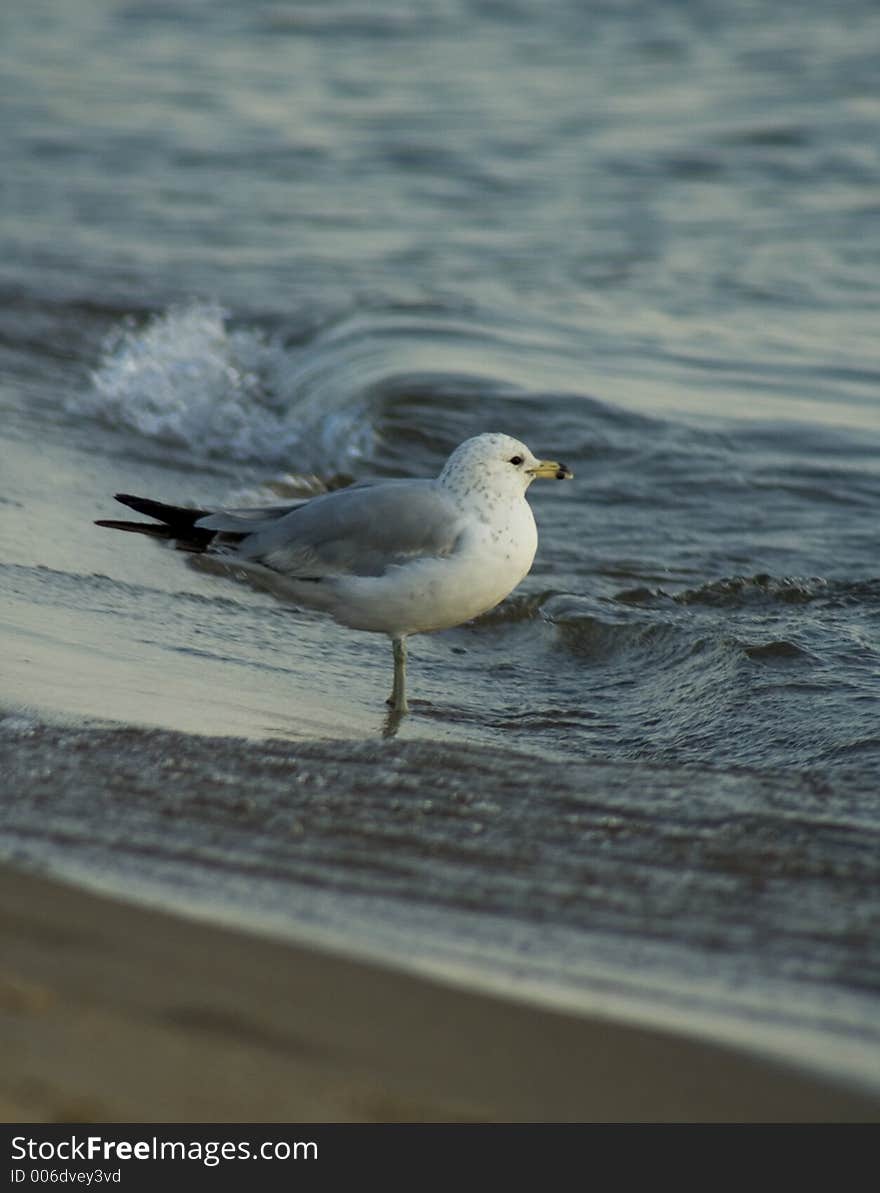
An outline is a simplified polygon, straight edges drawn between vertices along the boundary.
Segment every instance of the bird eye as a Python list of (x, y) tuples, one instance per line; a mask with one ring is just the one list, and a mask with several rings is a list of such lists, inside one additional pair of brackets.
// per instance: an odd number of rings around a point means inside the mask
[(518, 467), (523, 464), (524, 460), (522, 456), (516, 455), (511, 458), (509, 462), (513, 465)]

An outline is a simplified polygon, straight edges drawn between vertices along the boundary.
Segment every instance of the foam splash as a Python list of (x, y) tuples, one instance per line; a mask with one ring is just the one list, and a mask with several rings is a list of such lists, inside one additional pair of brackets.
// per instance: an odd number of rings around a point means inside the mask
[[(226, 311), (217, 304), (196, 302), (183, 307), (173, 307), (144, 326), (124, 325), (106, 339), (101, 364), (92, 375), (92, 388), (71, 398), (68, 409), (135, 432), (159, 443), (184, 449), (193, 460), (224, 458), (242, 462), (255, 461), (271, 466), (287, 464), (304, 450), (308, 458), (331, 449), (344, 459), (361, 456), (370, 432), (356, 403), (317, 403), (302, 382), (295, 354), (257, 328), (231, 329)], [(317, 465), (307, 458), (303, 461), (309, 468)]]

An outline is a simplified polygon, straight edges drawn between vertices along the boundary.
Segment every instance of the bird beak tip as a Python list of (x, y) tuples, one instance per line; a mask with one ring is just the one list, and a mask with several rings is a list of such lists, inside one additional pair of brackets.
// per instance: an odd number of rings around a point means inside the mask
[(540, 462), (536, 467), (530, 470), (532, 476), (536, 478), (542, 478), (562, 480), (573, 479), (574, 473), (564, 464), (556, 461), (546, 460)]

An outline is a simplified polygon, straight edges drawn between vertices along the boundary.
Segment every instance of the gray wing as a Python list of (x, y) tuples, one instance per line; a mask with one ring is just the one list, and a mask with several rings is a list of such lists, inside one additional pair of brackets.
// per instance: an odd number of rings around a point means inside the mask
[(303, 498), (292, 502), (288, 502), (282, 505), (259, 507), (246, 507), (238, 509), (227, 509), (216, 511), (199, 519), (195, 524), (200, 528), (222, 533), (243, 534), (251, 534), (265, 526), (270, 525), (288, 513), (306, 503), (310, 498)]
[[(195, 524), (201, 529), (212, 530), (221, 534), (228, 533), (239, 536), (257, 533), (271, 528), (287, 514), (317, 499), (317, 497), (303, 497), (278, 505), (257, 507), (257, 506), (216, 510), (200, 518)], [(382, 482), (374, 480), (363, 480), (346, 487), (346, 491), (357, 490), (379, 484), (388, 485), (411, 482), (394, 480)]]
[(200, 519), (196, 526), (245, 535), (231, 550), (240, 559), (258, 562), (290, 578), (317, 579), (330, 575), (379, 576), (389, 567), (415, 558), (445, 556), (453, 552), (462, 527), (459, 509), (442, 485), (432, 480), (404, 480), (354, 485), (270, 512), (263, 520), (252, 521), (245, 511), (225, 511)]

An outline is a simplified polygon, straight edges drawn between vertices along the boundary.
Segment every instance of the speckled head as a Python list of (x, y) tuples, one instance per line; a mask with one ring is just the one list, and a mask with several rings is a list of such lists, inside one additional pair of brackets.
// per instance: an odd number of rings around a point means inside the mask
[(470, 492), (484, 490), (522, 496), (535, 478), (569, 479), (574, 475), (565, 465), (554, 461), (538, 459), (525, 444), (507, 435), (499, 433), (487, 433), (466, 440), (450, 456), (439, 477), (442, 483), (459, 492)]

